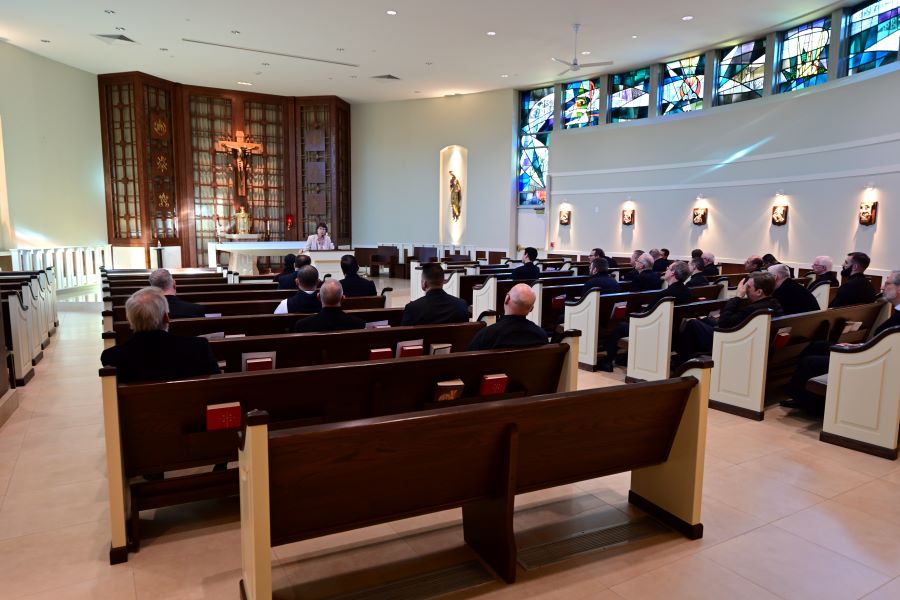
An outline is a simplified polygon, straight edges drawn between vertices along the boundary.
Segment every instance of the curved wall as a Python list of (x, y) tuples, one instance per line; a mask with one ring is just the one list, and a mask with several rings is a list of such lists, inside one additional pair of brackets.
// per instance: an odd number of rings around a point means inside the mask
[[(900, 120), (895, 106), (900, 85), (900, 64), (800, 91), (682, 115), (552, 133), (551, 146), (550, 241), (556, 241), (556, 249), (583, 251), (599, 245), (609, 252), (627, 254), (635, 248), (668, 247), (676, 257), (686, 256), (694, 246), (712, 251), (722, 260), (742, 260), (751, 254), (772, 252), (783, 261), (807, 266), (817, 254), (830, 254), (838, 263), (848, 251), (859, 250), (871, 254), (873, 270), (900, 268), (900, 168)], [(877, 225), (867, 227), (857, 224), (857, 210), (869, 184), (874, 185), (879, 208)], [(788, 224), (780, 228), (770, 225), (771, 210), (777, 191), (782, 190), (790, 207)], [(691, 208), (697, 204), (710, 207), (707, 227), (691, 225)], [(620, 225), (621, 210), (629, 200), (637, 210), (635, 226)], [(572, 210), (572, 226), (560, 228), (555, 217), (560, 208)]]

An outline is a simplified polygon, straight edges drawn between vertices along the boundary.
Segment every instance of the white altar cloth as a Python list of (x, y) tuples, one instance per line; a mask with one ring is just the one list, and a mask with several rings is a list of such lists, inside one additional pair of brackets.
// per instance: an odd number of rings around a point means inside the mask
[(261, 256), (277, 256), (290, 253), (299, 254), (304, 253), (310, 256), (313, 264), (319, 271), (320, 279), (328, 273), (340, 280), (343, 276), (340, 266), (340, 259), (343, 255), (354, 252), (349, 249), (343, 249), (331, 251), (305, 251), (306, 241), (281, 241), (273, 242), (251, 241), (240, 241), (236, 242), (208, 242), (208, 264), (212, 269), (217, 266), (217, 251), (230, 252), (229, 270), (244, 275), (258, 274), (255, 260), (246, 260)]

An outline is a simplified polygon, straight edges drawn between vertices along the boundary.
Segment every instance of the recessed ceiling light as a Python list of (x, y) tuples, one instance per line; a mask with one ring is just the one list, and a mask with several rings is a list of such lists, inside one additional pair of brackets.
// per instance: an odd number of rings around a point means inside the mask
[(586, 50), (581, 52), (581, 55), (586, 56), (590, 55), (591, 53), (591, 51), (588, 51)]
[(235, 82), (239, 85), (250, 86), (254, 85), (250, 82), (240, 81)]
[(500, 77), (503, 78), (507, 78), (510, 76), (507, 74), (501, 74)]
[(106, 9), (104, 12), (107, 14), (116, 14), (116, 11), (111, 9)]
[(386, 14), (390, 16), (395, 16), (398, 14), (396, 10), (388, 10), (387, 9)]
[(487, 31), (486, 34), (488, 36), (495, 36), (498, 34), (494, 31)]
[(638, 35), (632, 35), (631, 38), (634, 39), (638, 39)]
[(231, 33), (234, 35), (239, 35), (241, 32), (238, 30), (231, 30)]
[(691, 15), (686, 15), (682, 17), (683, 22), (684, 21), (690, 21), (694, 19), (695, 18)]
[(41, 39), (40, 41), (43, 43), (50, 43), (50, 40), (46, 39)]

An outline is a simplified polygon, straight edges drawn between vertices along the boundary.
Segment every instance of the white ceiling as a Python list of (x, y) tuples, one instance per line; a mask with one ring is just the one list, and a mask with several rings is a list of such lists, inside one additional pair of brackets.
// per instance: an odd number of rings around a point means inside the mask
[[(656, 0), (330, 0), (105, 0), (0, 0), (0, 37), (24, 49), (95, 74), (137, 70), (181, 83), (292, 96), (337, 95), (355, 103), (432, 97), (513, 87), (525, 88), (563, 79), (556, 75), (564, 68), (550, 60), (551, 56), (572, 60), (572, 22), (582, 23), (578, 51), (590, 50), (591, 56), (578, 56), (581, 61), (614, 60), (614, 66), (582, 71), (578, 75), (615, 72), (738, 40), (754, 34), (795, 24), (849, 2), (816, 0), (684, 0), (675, 3)], [(185, 42), (184, 38), (357, 64), (351, 67)], [(138, 43), (106, 45), (93, 34), (124, 34)], [(394, 74), (400, 81), (372, 80), (372, 76)], [(252, 82), (252, 87), (237, 85), (238, 81)], [(696, 16), (692, 21), (681, 21), (684, 15)], [(385, 14), (390, 9), (398, 11), (396, 17)]]

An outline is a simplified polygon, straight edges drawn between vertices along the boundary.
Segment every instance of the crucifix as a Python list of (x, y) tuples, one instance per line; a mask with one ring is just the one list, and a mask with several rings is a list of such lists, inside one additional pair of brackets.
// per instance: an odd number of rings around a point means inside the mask
[(246, 198), (247, 194), (247, 177), (248, 173), (251, 169), (250, 162), (250, 158), (253, 152), (262, 153), (262, 145), (257, 143), (253, 143), (250, 138), (245, 136), (243, 131), (235, 131), (235, 141), (229, 141), (223, 140), (218, 142), (218, 151), (228, 152), (232, 155), (234, 162), (233, 166), (229, 165), (229, 168), (235, 172), (235, 188), (236, 196), (240, 198)]

